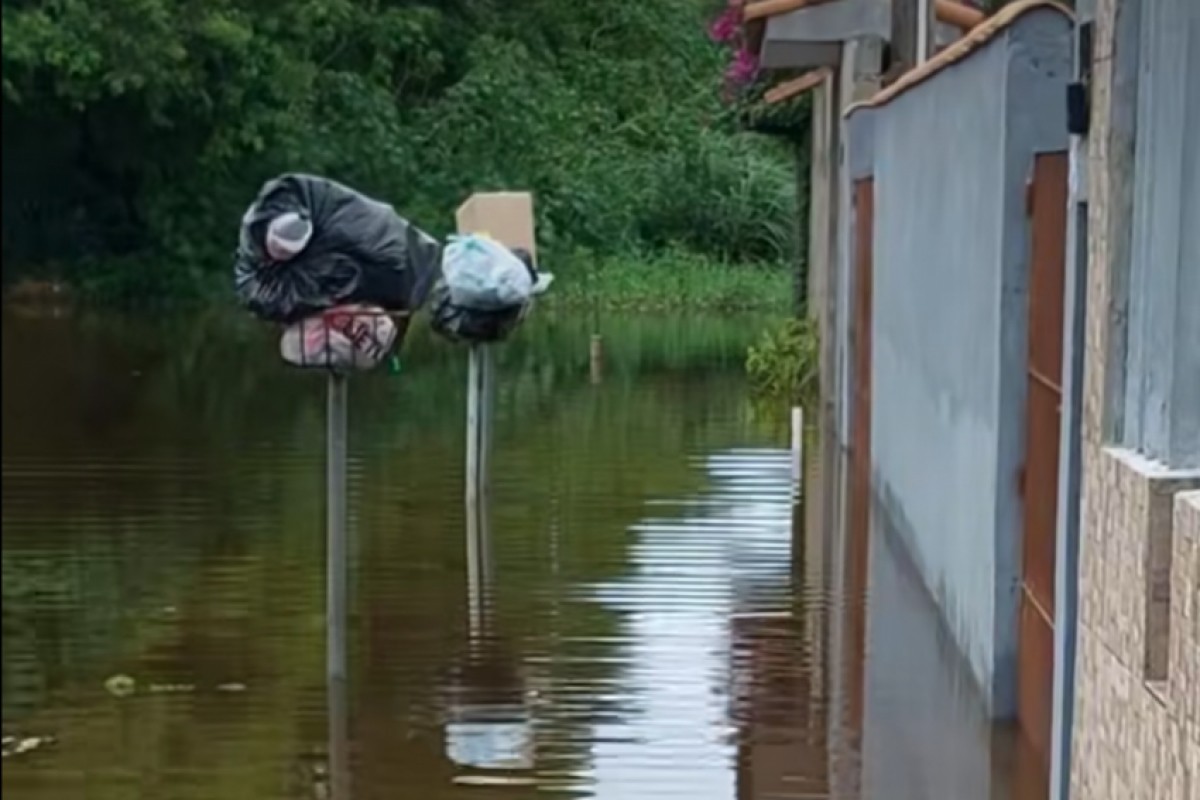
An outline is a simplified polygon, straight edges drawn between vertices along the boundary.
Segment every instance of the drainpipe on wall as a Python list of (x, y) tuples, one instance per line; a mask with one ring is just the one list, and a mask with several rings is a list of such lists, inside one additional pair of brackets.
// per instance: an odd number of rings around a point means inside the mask
[(1077, 8), (1074, 55), (1075, 82), (1067, 98), (1071, 161), (1064, 306), (1063, 389), (1056, 540), (1056, 619), (1054, 651), (1053, 716), (1050, 761), (1050, 800), (1069, 800), (1074, 727), (1076, 644), (1078, 621), (1078, 570), (1081, 515), (1083, 384), (1085, 362), (1088, 270), (1088, 183), (1090, 103), (1095, 8), (1092, 0), (1080, 0)]

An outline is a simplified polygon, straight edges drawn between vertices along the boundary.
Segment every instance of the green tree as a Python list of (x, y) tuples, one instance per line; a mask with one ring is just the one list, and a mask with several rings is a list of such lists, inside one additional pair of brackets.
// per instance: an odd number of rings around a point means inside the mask
[(452, 210), (471, 190), (520, 187), (536, 191), (543, 247), (560, 257), (582, 248), (603, 255), (646, 253), (672, 246), (729, 262), (782, 262), (789, 256), (796, 200), (790, 154), (775, 143), (721, 124), (720, 76), (726, 56), (703, 35), (710, 3), (700, 0), (631, 3), (622, 0), (197, 0), (3, 0), (4, 265), (6, 281), (29, 272), (66, 279), (106, 295), (172, 298), (188, 295), (226, 267), (240, 214), (262, 180), (285, 169), (324, 173), (388, 199), (423, 226), (442, 234), (452, 226)]

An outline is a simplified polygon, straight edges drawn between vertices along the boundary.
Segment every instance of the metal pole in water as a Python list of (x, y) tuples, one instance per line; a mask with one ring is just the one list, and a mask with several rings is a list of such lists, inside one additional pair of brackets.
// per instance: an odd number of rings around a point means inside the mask
[(477, 344), (471, 346), (468, 378), (466, 480), (467, 548), (471, 639), (478, 643), (484, 631), (491, 566), (491, 547), (488, 522), (488, 509), (490, 497), (490, 466), (493, 435), (493, 419), (496, 387), (495, 378), (494, 351), (488, 344)]
[(327, 432), (327, 665), (330, 678), (346, 679), (345, 629), (347, 605), (347, 537), (346, 533), (347, 511), (347, 410), (348, 380), (344, 374), (331, 372), (328, 381)]
[(346, 680), (330, 680), (328, 688), (329, 739), (329, 800), (350, 800), (349, 736), (348, 713), (348, 692)]
[(347, 431), (348, 379), (344, 373), (330, 372), (328, 377), (327, 412), (327, 588), (326, 612), (327, 632), (327, 682), (329, 709), (330, 761), (329, 766), (332, 800), (349, 800), (348, 773), (346, 695), (347, 689), (347, 587), (348, 579), (347, 514), (347, 468), (348, 464)]

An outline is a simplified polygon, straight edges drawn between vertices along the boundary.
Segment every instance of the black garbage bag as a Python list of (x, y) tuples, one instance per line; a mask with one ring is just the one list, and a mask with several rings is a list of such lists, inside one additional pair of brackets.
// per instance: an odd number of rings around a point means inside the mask
[(455, 304), (451, 299), (450, 292), (444, 281), (438, 280), (431, 293), (429, 303), (431, 314), (430, 324), (433, 331), (449, 341), (460, 343), (491, 343), (506, 340), (523, 320), (529, 306), (525, 304), (507, 308), (482, 310), (469, 308)]
[[(392, 207), (329, 179), (305, 174), (286, 174), (265, 183), (243, 218), (235, 265), (236, 290), (240, 301), (254, 314), (267, 321), (290, 324), (338, 305), (367, 304), (392, 312), (414, 311), (422, 306), (440, 273), (442, 244), (397, 214)], [(284, 260), (272, 259), (267, 248), (267, 230), (273, 219), (290, 213), (311, 224), (302, 249)]]
[[(531, 301), (501, 308), (478, 309), (455, 303), (444, 279), (438, 279), (429, 295), (430, 324), (433, 331), (447, 340), (458, 343), (494, 343), (507, 339), (526, 317), (532, 305)], [(530, 253), (522, 248), (513, 248), (512, 252), (517, 256), (529, 271), (536, 287), (541, 282)]]

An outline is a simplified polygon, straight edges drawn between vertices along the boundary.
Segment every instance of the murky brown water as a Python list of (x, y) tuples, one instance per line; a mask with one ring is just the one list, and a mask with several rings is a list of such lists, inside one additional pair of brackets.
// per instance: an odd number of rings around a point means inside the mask
[[(872, 607), (844, 601), (816, 523), (793, 571), (793, 485), (785, 431), (756, 417), (746, 400), (739, 365), (754, 321), (606, 320), (606, 374), (599, 386), (588, 381), (586, 325), (543, 318), (503, 351), (491, 522), (494, 563), (483, 588), (489, 612), (473, 622), (465, 559), (463, 493), (465, 355), (417, 336), (399, 376), (366, 376), (351, 385), (352, 614), (348, 695), (329, 697), (324, 670), (323, 380), (276, 364), (272, 342), (251, 326), (215, 321), (163, 326), (6, 318), (3, 331), (4, 735), (3, 788), (22, 800), (280, 800), (332, 797), (336, 782), (347, 800), (565, 797), (604, 800), (953, 800), (1034, 797), (1007, 794), (1012, 764), (961, 690), (937, 641), (875, 637), (866, 671), (850, 669), (833, 611)], [(920, 597), (880, 560), (902, 629), (920, 636)], [(867, 713), (856, 722), (848, 695), (856, 673)], [(350, 754), (346, 775), (329, 776), (330, 748)], [(330, 714), (345, 721), (346, 741), (330, 741)], [(957, 747), (954, 764), (937, 760), (948, 739)], [(891, 628), (885, 607), (875, 631)]]

